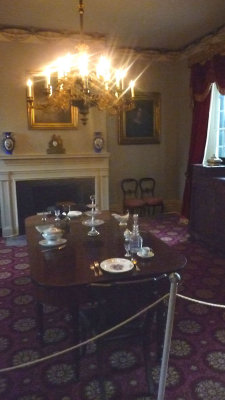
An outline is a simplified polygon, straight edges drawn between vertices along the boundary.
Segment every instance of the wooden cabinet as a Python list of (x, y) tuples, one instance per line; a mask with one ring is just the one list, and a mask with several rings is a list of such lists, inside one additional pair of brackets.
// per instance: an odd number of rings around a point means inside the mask
[(193, 165), (193, 167), (191, 201), (190, 225), (190, 233), (193, 238), (200, 239), (207, 243), (209, 245), (217, 249), (225, 251), (225, 166), (213, 166)]

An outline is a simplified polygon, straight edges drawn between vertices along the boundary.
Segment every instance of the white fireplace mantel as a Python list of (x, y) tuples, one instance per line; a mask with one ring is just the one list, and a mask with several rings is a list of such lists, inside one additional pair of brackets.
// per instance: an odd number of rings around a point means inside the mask
[(108, 186), (109, 176), (109, 153), (89, 154), (79, 154), (75, 155), (71, 154), (13, 155), (0, 155), (0, 196), (1, 218), (2, 236), (5, 237), (16, 235), (18, 234), (18, 213), (17, 204), (16, 181), (33, 180), (61, 179), (66, 178), (94, 178), (95, 184), (95, 190), (96, 200), (100, 209), (105, 210), (109, 209), (109, 190)]

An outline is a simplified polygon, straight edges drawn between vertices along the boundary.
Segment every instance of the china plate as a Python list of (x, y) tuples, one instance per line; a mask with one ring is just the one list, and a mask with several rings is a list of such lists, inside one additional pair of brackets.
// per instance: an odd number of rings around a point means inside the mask
[(39, 244), (43, 246), (55, 247), (56, 246), (61, 245), (67, 242), (67, 239), (64, 238), (60, 238), (60, 239), (53, 241), (50, 242), (46, 240), (43, 240), (39, 241)]
[(90, 227), (95, 226), (99, 226), (103, 224), (105, 222), (102, 220), (98, 219), (94, 219), (93, 221), (90, 219), (87, 220), (82, 222), (83, 225), (90, 226)]
[(79, 211), (73, 210), (75, 211), (69, 211), (68, 216), (70, 218), (77, 217), (83, 214), (81, 213), (83, 212)]
[(141, 258), (148, 259), (154, 257), (154, 252), (151, 251), (147, 254), (149, 255), (144, 255), (140, 252), (137, 252), (137, 255)]
[(112, 258), (102, 261), (100, 264), (101, 269), (102, 269), (107, 272), (114, 273), (120, 273), (127, 272), (133, 269), (134, 266), (132, 262), (129, 260), (121, 258)]

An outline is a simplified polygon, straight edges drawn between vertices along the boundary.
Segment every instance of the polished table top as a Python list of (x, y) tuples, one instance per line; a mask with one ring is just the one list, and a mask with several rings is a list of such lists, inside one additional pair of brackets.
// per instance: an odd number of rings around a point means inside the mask
[[(145, 224), (148, 217), (139, 219), (140, 225), (140, 231), (143, 238), (143, 245), (152, 247), (155, 256), (148, 260), (138, 259), (138, 264), (140, 267), (140, 273), (134, 269), (128, 272), (118, 274), (103, 272), (102, 276), (95, 276), (89, 265), (96, 261), (100, 262), (106, 259), (117, 257), (124, 257), (125, 252), (124, 247), (124, 227), (120, 227), (115, 219), (111, 216), (110, 212), (104, 211), (98, 218), (104, 219), (104, 224), (96, 228), (101, 234), (95, 237), (88, 236), (89, 227), (82, 224), (82, 221), (89, 218), (83, 215), (79, 217), (71, 219), (69, 223), (70, 231), (62, 236), (68, 240), (64, 249), (58, 250), (52, 249), (48, 251), (38, 242), (43, 239), (40, 233), (36, 230), (35, 225), (55, 223), (54, 217), (50, 217), (45, 223), (41, 222), (41, 216), (37, 215), (26, 218), (25, 222), (26, 232), (30, 262), (31, 276), (34, 282), (45, 287), (57, 287), (65, 288), (82, 286), (86, 286), (95, 282), (109, 282), (115, 280), (130, 279), (137, 279), (164, 274), (169, 274), (173, 272), (181, 272), (186, 263), (186, 258), (181, 254), (153, 235), (148, 232), (142, 232), (141, 225), (142, 220)], [(131, 229), (132, 222), (131, 220), (127, 228)]]

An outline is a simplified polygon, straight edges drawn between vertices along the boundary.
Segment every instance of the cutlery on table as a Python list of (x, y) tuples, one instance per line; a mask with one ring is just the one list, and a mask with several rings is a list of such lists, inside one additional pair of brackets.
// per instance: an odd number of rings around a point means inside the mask
[(97, 268), (99, 276), (102, 276), (103, 274), (103, 273), (100, 267), (99, 262), (95, 261), (94, 264), (95, 268)]
[(138, 265), (137, 262), (137, 260), (133, 259), (132, 260), (133, 264), (136, 270), (136, 271), (140, 272), (141, 270)]
[(91, 263), (90, 268), (94, 273), (95, 276), (98, 276), (98, 272), (93, 263), (92, 265)]

